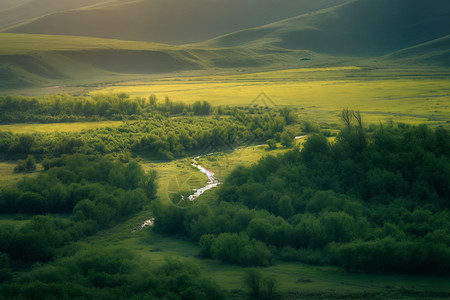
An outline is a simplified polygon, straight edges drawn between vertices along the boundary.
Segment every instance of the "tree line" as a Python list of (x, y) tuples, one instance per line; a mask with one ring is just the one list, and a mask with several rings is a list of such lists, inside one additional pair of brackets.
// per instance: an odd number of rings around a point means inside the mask
[(247, 115), (243, 111), (236, 109), (232, 115), (199, 117), (189, 116), (170, 118), (159, 113), (154, 113), (148, 120), (128, 121), (117, 127), (98, 128), (86, 130), (79, 132), (44, 132), (29, 134), (17, 134), (0, 130), (0, 154), (6, 157), (25, 157), (29, 155), (44, 157), (78, 153), (90, 155), (95, 154), (99, 155), (138, 152), (145, 152), (159, 158), (168, 159), (185, 156), (194, 152), (198, 153), (203, 149), (209, 146), (219, 149), (223, 147), (233, 148), (237, 146), (274, 139), (276, 141), (292, 141), (294, 136), (291, 130), (287, 128), (284, 118), (275, 113), (268, 113), (252, 115)]
[(90, 96), (81, 96), (75, 97), (67, 94), (53, 95), (41, 97), (32, 97), (17, 95), (0, 96), (0, 119), (2, 123), (39, 122), (44, 123), (65, 122), (109, 120), (142, 119), (149, 118), (155, 111), (166, 115), (186, 115), (188, 114), (200, 116), (205, 115), (210, 115), (213, 111), (212, 105), (206, 101), (197, 101), (192, 104), (187, 104), (178, 101), (174, 101), (167, 97), (160, 103), (155, 95), (152, 95), (148, 98), (139, 97), (131, 98), (127, 93), (120, 93), (118, 94), (97, 94)]

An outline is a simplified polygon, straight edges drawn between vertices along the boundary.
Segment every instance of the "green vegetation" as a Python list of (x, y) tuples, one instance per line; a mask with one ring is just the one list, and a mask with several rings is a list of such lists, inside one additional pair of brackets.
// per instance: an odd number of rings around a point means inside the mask
[[(6, 156), (28, 155), (51, 156), (76, 153), (91, 154), (120, 154), (125, 161), (130, 152), (141, 153), (162, 159), (171, 159), (184, 156), (190, 153), (198, 153), (209, 147), (214, 150), (263, 141), (270, 138), (283, 139), (284, 143), (293, 137), (291, 130), (301, 130), (293, 124), (287, 128), (285, 119), (278, 110), (262, 107), (242, 108), (220, 107), (213, 112), (212, 106), (206, 101), (196, 102), (191, 105), (171, 101), (167, 96), (164, 103), (159, 103), (153, 94), (149, 99), (139, 98), (130, 99), (125, 93), (117, 95), (100, 95), (90, 98), (80, 97), (76, 98), (65, 95), (37, 99), (28, 97), (16, 96), (0, 97), (0, 105), (4, 122), (27, 120), (31, 121), (62, 122), (62, 121), (120, 119), (129, 121), (119, 126), (84, 130), (80, 132), (36, 132), (32, 134), (16, 134), (9, 132), (0, 131), (0, 153)], [(178, 118), (171, 118), (174, 114)]]
[[(156, 192), (155, 173), (145, 174), (137, 163), (122, 164), (102, 158), (76, 155), (43, 161), (43, 165), (48, 171), (34, 178), (26, 178), (14, 186), (0, 190), (0, 205), (2, 213), (25, 213), (34, 216), (25, 224), (19, 227), (1, 224), (0, 229), (0, 290), (1, 298), (14, 299), (46, 299), (50, 298), (69, 299), (82, 297), (87, 298), (164, 298), (171, 295), (186, 299), (222, 299), (224, 295), (218, 286), (209, 280), (201, 276), (198, 267), (171, 258), (157, 266), (152, 266), (149, 261), (145, 261), (131, 250), (121, 247), (106, 245), (101, 250), (75, 242), (94, 234), (100, 229), (111, 227), (124, 217), (141, 210), (144, 204), (153, 199)], [(66, 218), (56, 215), (41, 215), (51, 213), (67, 214)]]
[[(263, 107), (263, 101), (258, 101), (257, 97), (263, 90), (279, 108), (287, 107), (296, 108), (301, 121), (310, 121), (313, 127), (329, 128), (334, 125), (338, 129), (337, 118), (343, 107), (351, 107), (364, 113), (364, 121), (368, 124), (377, 124), (381, 122), (393, 121), (417, 125), (425, 123), (434, 126), (448, 126), (448, 117), (450, 113), (450, 106), (446, 106), (450, 83), (448, 77), (448, 71), (444, 69), (392, 66), (388, 68), (379, 68), (371, 63), (365, 61), (355, 65), (368, 65), (366, 67), (302, 68), (265, 72), (203, 76), (173, 77), (151, 81), (146, 80), (126, 82), (103, 88), (99, 91), (106, 93), (127, 93), (136, 97), (147, 97), (150, 91), (160, 98), (169, 94), (174, 101), (182, 101), (186, 103), (193, 103), (199, 99), (210, 101), (214, 106), (232, 105), (237, 107), (255, 102)], [(273, 106), (270, 102), (266, 98), (266, 105)]]
[[(302, 119), (295, 107), (272, 108), (256, 105), (245, 107), (213, 107), (207, 102), (181, 103), (167, 99), (161, 104), (153, 94), (150, 98), (131, 98), (125, 94), (76, 97), (65, 95), (37, 98), (17, 96), (2, 97), (4, 114), (12, 120), (66, 121), (121, 120), (117, 125), (78, 131), (20, 133), (2, 132), (1, 148), (4, 158), (19, 158), (16, 171), (31, 171), (36, 164), (34, 156), (45, 171), (34, 172), (21, 180), (4, 185), (0, 190), (0, 210), (5, 216), (1, 226), (1, 292), (8, 298), (30, 298), (33, 292), (38, 299), (53, 295), (64, 298), (85, 297), (95, 294), (116, 298), (143, 297), (161, 298), (171, 294), (181, 298), (255, 297), (259, 298), (292, 297), (329, 298), (331, 293), (321, 291), (324, 284), (318, 277), (335, 274), (333, 280), (353, 280), (351, 275), (337, 271), (430, 274), (447, 276), (450, 270), (449, 233), (448, 191), (449, 133), (446, 129), (393, 123), (365, 126), (360, 112), (346, 109), (340, 113), (344, 126), (334, 140), (313, 134), (303, 143), (292, 140), (296, 134), (321, 131), (316, 123)], [(186, 207), (170, 201), (174, 195), (188, 194), (205, 180), (190, 164), (190, 155), (221, 150), (225, 152), (198, 158), (199, 163), (215, 172), (223, 184)], [(448, 293), (436, 287), (425, 287), (415, 291), (376, 285), (367, 296), (447, 297)], [(299, 263), (324, 266), (320, 274), (289, 279), (289, 274), (298, 274), (293, 265), (309, 274), (311, 268)], [(156, 218), (152, 231), (140, 231), (129, 237), (122, 232), (135, 230), (151, 216)], [(341, 297), (365, 297), (356, 289), (348, 289), (336, 283)], [(158, 264), (141, 269), (149, 263), (141, 262), (144, 257), (150, 261), (157, 258)], [(337, 266), (334, 272), (326, 271), (329, 265)], [(205, 272), (212, 273), (209, 280), (200, 274)], [(105, 256), (105, 261), (97, 264), (96, 258)], [(266, 142), (268, 146), (251, 145)], [(153, 169), (160, 171), (159, 180)], [(93, 245), (85, 249), (87, 240)], [(324, 135), (334, 135), (325, 129)]]
[(325, 137), (318, 135), (309, 137), (302, 151), (291, 151), (276, 158), (269, 155), (251, 168), (236, 168), (218, 191), (218, 203), (214, 205), (199, 205), (186, 212), (157, 202), (153, 203), (156, 220), (155, 230), (167, 234), (182, 233), (199, 242), (202, 255), (241, 265), (268, 265), (276, 257), (284, 260), (320, 264), (336, 264), (350, 271), (369, 271), (448, 274), (450, 270), (450, 246), (448, 239), (449, 214), (447, 196), (449, 192), (449, 132), (441, 127), (433, 131), (425, 126), (415, 128), (384, 126), (367, 131), (362, 127), (359, 113), (344, 109), (343, 118), (347, 123), (334, 144), (329, 144)]
[[(450, 7), (447, 0), (267, 0), (195, 1), (186, 9), (186, 0), (161, 1), (44, 0), (4, 0), (0, 5), (0, 224), (0, 299), (372, 299), (449, 299), (450, 253), (450, 112), (449, 49)], [(151, 43), (146, 40), (176, 43), (172, 45)]]
[(14, 169), (15, 172), (31, 172), (35, 170), (36, 168), (36, 163), (35, 158), (31, 155), (30, 155), (24, 160), (18, 160), (17, 166)]
[[(11, 97), (2, 100), (31, 106), (21, 115), (17, 106), (6, 106), (10, 117), (19, 120), (24, 116), (44, 120), (53, 117), (62, 122), (62, 109), (72, 118), (124, 119), (120, 126), (83, 130), (79, 132), (38, 132), (31, 134), (2, 133), (3, 156), (10, 157), (20, 154), (29, 156), (17, 162), (16, 171), (32, 171), (37, 156), (44, 171), (5, 186), (0, 190), (0, 211), (16, 218), (1, 226), (2, 293), (9, 298), (30, 297), (31, 293), (70, 298), (79, 296), (88, 297), (100, 289), (109, 297), (127, 298), (132, 294), (159, 297), (172, 293), (181, 297), (224, 297), (223, 287), (230, 296), (236, 283), (222, 283), (220, 288), (210, 280), (202, 279), (192, 282), (200, 273), (197, 266), (208, 266), (208, 270), (220, 269), (215, 260), (234, 266), (211, 276), (217, 282), (235, 273), (242, 278), (240, 297), (272, 298), (281, 295), (303, 295), (299, 290), (280, 281), (277, 268), (287, 269), (283, 262), (338, 266), (350, 272), (423, 273), (446, 275), (450, 272), (449, 214), (447, 202), (450, 135), (446, 129), (391, 123), (365, 127), (360, 111), (342, 110), (341, 116), (344, 126), (332, 144), (322, 135), (311, 135), (303, 145), (293, 141), (293, 132), (318, 131), (313, 123), (299, 120), (295, 109), (285, 108), (277, 110), (257, 105), (245, 108), (213, 107), (208, 102), (197, 102), (191, 105), (167, 99), (161, 105), (153, 95), (148, 99), (119, 95), (84, 97), (61, 96), (43, 98)], [(84, 242), (112, 229), (111, 236), (126, 220), (143, 220), (142, 210), (156, 219), (149, 240), (157, 235), (184, 237), (195, 243), (183, 246), (194, 259), (162, 261), (165, 252), (148, 256), (159, 258), (159, 263), (143, 272), (140, 252), (147, 248), (140, 245), (135, 252), (113, 244), (104, 249), (105, 256), (118, 259), (97, 265), (98, 248), (79, 250)], [(225, 182), (214, 192), (210, 192), (187, 209), (172, 204), (169, 191), (174, 195), (188, 194), (204, 180), (193, 176), (197, 170), (187, 168), (191, 160), (183, 158), (160, 165), (149, 162), (154, 158), (171, 159), (213, 149), (229, 151), (199, 158), (200, 163), (214, 171)], [(246, 146), (249, 140), (255, 143), (268, 141), (268, 146)], [(160, 186), (157, 192), (157, 178), (153, 168), (161, 171)], [(305, 293), (313, 298), (320, 295), (314, 288)], [(129, 240), (121, 234), (123, 243), (140, 243), (134, 238)], [(180, 251), (172, 248), (170, 257), (177, 257)], [(343, 295), (356, 295), (354, 291), (342, 291)], [(270, 154), (253, 165), (249, 165), (265, 154)], [(133, 158), (138, 156), (146, 171)], [(432, 297), (448, 296), (437, 291)], [(375, 288), (374, 295), (387, 292)], [(83, 269), (83, 264), (92, 264), (93, 268)], [(301, 280), (302, 284), (313, 282), (308, 278)], [(184, 284), (170, 285), (182, 279)], [(93, 108), (89, 115), (85, 107)], [(247, 147), (235, 150), (239, 144)], [(261, 269), (241, 269), (256, 266)]]

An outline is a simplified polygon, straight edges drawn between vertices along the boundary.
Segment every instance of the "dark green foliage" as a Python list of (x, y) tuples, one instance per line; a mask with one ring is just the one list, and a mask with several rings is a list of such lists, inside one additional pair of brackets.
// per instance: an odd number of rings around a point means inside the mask
[[(21, 262), (30, 263), (36, 261), (48, 261), (54, 258), (56, 249), (71, 241), (96, 233), (99, 228), (104, 228), (115, 224), (118, 218), (140, 211), (144, 204), (149, 202), (155, 194), (156, 187), (154, 171), (146, 175), (137, 163), (132, 162), (125, 164), (98, 157), (88, 156), (78, 154), (45, 161), (46, 172), (34, 178), (25, 178), (14, 186), (0, 190), (0, 210), (4, 213), (25, 213), (35, 215), (29, 223), (17, 230), (12, 228), (0, 227), (0, 253), (6, 253), (15, 262)], [(49, 213), (72, 213), (70, 219), (61, 219), (54, 217), (40, 215)]]
[[(186, 210), (155, 203), (156, 231), (171, 234), (183, 234), (200, 243), (202, 256), (215, 258), (235, 264), (258, 265), (269, 265), (275, 253), (285, 260), (295, 260), (311, 263), (332, 263), (344, 266), (349, 270), (358, 270), (396, 272), (426, 272), (449, 273), (450, 204), (449, 199), (450, 160), (447, 142), (443, 138), (449, 133), (441, 128), (433, 131), (423, 126), (416, 128), (380, 128), (369, 135), (362, 127), (358, 113), (350, 115), (357, 121), (356, 127), (351, 123), (340, 133), (335, 144), (331, 144), (321, 135), (310, 136), (301, 152), (294, 150), (278, 157), (266, 156), (256, 165), (246, 168), (236, 168), (218, 190), (219, 202), (217, 206), (198, 205)], [(257, 260), (251, 255), (259, 255)]]
[(0, 231), (0, 235), (3, 242), (0, 246), (0, 252), (7, 253), (11, 260), (24, 262), (47, 261), (54, 257), (56, 248), (61, 247), (66, 242), (72, 239), (70, 235), (66, 230), (70, 227), (69, 222), (61, 220), (48, 216), (35, 216), (23, 227), (18, 230), (10, 227), (1, 226)]
[(126, 164), (111, 161), (107, 159), (91, 157), (82, 155), (73, 155), (44, 161), (44, 166), (49, 171), (34, 178), (25, 178), (14, 187), (0, 190), (0, 207), (3, 213), (26, 213), (35, 214), (64, 212), (65, 214), (73, 211), (75, 220), (93, 220), (98, 221), (100, 226), (105, 226), (113, 223), (115, 218), (121, 215), (126, 215), (140, 210), (145, 202), (153, 197), (156, 189), (154, 173), (145, 174), (140, 166), (134, 162)]
[[(210, 246), (209, 251), (203, 251), (204, 252), (210, 252), (212, 257), (227, 262), (236, 264), (254, 266), (252, 265), (266, 266), (270, 264), (271, 262), (272, 255), (266, 245), (263, 243), (254, 239), (250, 240), (246, 234), (222, 233), (215, 238)], [(203, 243), (202, 250), (205, 248), (205, 243)]]
[(36, 162), (34, 156), (30, 155), (28, 155), (28, 157), (24, 160), (18, 160), (17, 165), (14, 169), (14, 172), (31, 172), (35, 170), (36, 168)]
[[(200, 118), (192, 116), (184, 116), (170, 119), (162, 110), (150, 110), (149, 115), (139, 116), (140, 121), (129, 121), (119, 127), (90, 129), (79, 132), (61, 132), (35, 133), (31, 135), (25, 135), (0, 132), (0, 154), (14, 157), (18, 154), (29, 154), (49, 156), (56, 156), (75, 153), (104, 155), (110, 153), (114, 154), (136, 152), (149, 154), (150, 156), (165, 159), (171, 159), (184, 156), (190, 153), (201, 151), (207, 147), (222, 148), (229, 149), (230, 145), (236, 146), (248, 143), (248, 141), (260, 142), (273, 138), (283, 132), (283, 138), (285, 145), (289, 144), (286, 134), (291, 137), (292, 135), (285, 132), (285, 124), (283, 119), (272, 112), (266, 112), (260, 115), (252, 115), (243, 110), (235, 109), (225, 116), (207, 116)], [(206, 101), (197, 105), (200, 115), (212, 109)]]
[[(234, 203), (240, 203), (252, 209), (261, 209), (282, 217), (279, 221), (272, 217), (259, 218), (254, 215), (246, 227), (249, 237), (277, 247), (281, 256), (290, 259), (319, 263), (331, 262), (345, 266), (350, 270), (372, 270), (412, 272), (433, 272), (446, 273), (450, 272), (448, 255), (450, 247), (441, 241), (448, 239), (449, 229), (450, 203), (448, 199), (450, 183), (450, 159), (447, 140), (448, 132), (441, 128), (433, 131), (424, 126), (413, 128), (380, 128), (369, 135), (363, 130), (359, 113), (350, 111), (346, 115), (348, 124), (339, 135), (335, 144), (329, 144), (324, 136), (316, 135), (309, 137), (301, 152), (292, 151), (276, 158), (266, 157), (253, 167), (236, 169), (218, 190), (219, 200)], [(412, 260), (418, 255), (413, 264), (406, 262)], [(430, 238), (439, 235), (442, 240)]]
[(192, 105), (187, 105), (181, 102), (173, 102), (167, 96), (164, 103), (158, 105), (156, 97), (152, 95), (149, 100), (139, 97), (131, 99), (126, 93), (119, 94), (98, 94), (91, 97), (75, 97), (65, 94), (43, 97), (39, 98), (22, 96), (0, 96), (0, 119), (3, 123), (26, 122), (43, 122), (45, 123), (83, 121), (90, 120), (95, 121), (99, 120), (112, 119), (120, 120), (126, 118), (136, 119), (138, 118), (147, 117), (156, 111), (173, 115), (186, 114), (184, 113), (191, 112), (197, 115), (210, 115), (213, 111), (211, 104), (205, 101), (201, 102), (197, 102)]
[(74, 255), (61, 259), (56, 262), (41, 266), (37, 265), (32, 270), (5, 284), (0, 287), (0, 294), (4, 297), (10, 299), (107, 299), (165, 299), (169, 296), (174, 299), (224, 299), (223, 293), (217, 285), (201, 275), (197, 268), (177, 260), (168, 260), (158, 266), (151, 266), (149, 262), (140, 258), (128, 249), (116, 247), (105, 247), (101, 249), (90, 249), (78, 252)]
[(264, 276), (259, 270), (255, 269), (249, 269), (244, 272), (243, 282), (246, 287), (250, 289), (251, 295), (257, 298), (266, 299), (271, 299), (275, 296), (277, 285), (277, 280), (272, 276)]

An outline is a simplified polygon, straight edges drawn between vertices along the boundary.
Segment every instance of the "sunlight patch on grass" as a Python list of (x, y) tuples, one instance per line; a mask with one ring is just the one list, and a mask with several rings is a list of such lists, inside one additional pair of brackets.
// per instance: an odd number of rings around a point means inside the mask
[(43, 169), (42, 165), (38, 164), (36, 166), (36, 171), (28, 173), (16, 173), (15, 174), (14, 169), (17, 164), (18, 163), (11, 161), (7, 161), (9, 162), (0, 162), (0, 187), (5, 186), (7, 186), (19, 181), (20, 180), (24, 177), (30, 177), (35, 176), (40, 173)]
[(434, 78), (427, 75), (423, 78), (417, 78), (416, 73), (406, 73), (398, 76), (388, 73), (377, 73), (362, 71), (356, 67), (334, 68), (299, 69), (236, 75), (232, 75), (171, 78), (149, 82), (143, 82), (123, 83), (119, 85), (108, 87), (96, 92), (114, 93), (125, 92), (135, 96), (147, 97), (151, 94), (155, 94), (161, 102), (167, 95), (173, 100), (188, 103), (206, 100), (215, 105), (248, 106), (262, 92), (266, 93), (276, 105), (297, 107), (301, 110), (299, 115), (301, 119), (312, 119), (318, 122), (337, 122), (339, 113), (344, 108), (348, 107), (354, 110), (360, 110), (364, 116), (364, 122), (375, 123), (392, 119), (399, 122), (418, 123), (430, 122), (434, 124), (445, 124), (450, 115), (450, 79), (441, 77)]
[(87, 129), (101, 128), (110, 127), (118, 127), (124, 123), (121, 121), (104, 121), (100, 122), (85, 122), (63, 123), (54, 123), (40, 124), (20, 123), (16, 124), (0, 125), (0, 131), (10, 131), (17, 134), (29, 134), (37, 132), (75, 132)]

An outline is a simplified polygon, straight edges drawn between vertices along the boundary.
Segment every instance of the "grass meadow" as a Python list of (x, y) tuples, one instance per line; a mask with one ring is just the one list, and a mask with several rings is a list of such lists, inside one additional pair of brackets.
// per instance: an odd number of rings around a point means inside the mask
[(121, 125), (124, 123), (121, 121), (102, 121), (98, 122), (83, 122), (61, 123), (32, 124), (28, 123), (24, 123), (8, 124), (0, 125), (0, 131), (9, 131), (13, 133), (20, 134), (26, 134), (50, 132), (75, 132), (87, 129), (99, 128), (108, 127), (116, 127)]
[(425, 70), (380, 70), (351, 66), (347, 67), (302, 69), (262, 72), (250, 74), (167, 78), (148, 82), (125, 82), (93, 91), (92, 93), (126, 92), (133, 96), (147, 97), (153, 93), (162, 101), (167, 95), (173, 100), (189, 103), (205, 100), (215, 105), (248, 106), (256, 103), (263, 105), (257, 98), (263, 91), (270, 99), (264, 100), (268, 105), (289, 106), (300, 109), (300, 119), (312, 120), (324, 123), (336, 123), (341, 110), (346, 107), (363, 112), (365, 123), (377, 123), (388, 120), (414, 124), (427, 123), (431, 125), (448, 124), (450, 113), (450, 80), (444, 71), (433, 72)]
[(7, 186), (16, 182), (20, 180), (24, 177), (27, 177), (34, 176), (40, 172), (43, 171), (44, 168), (39, 164), (36, 165), (36, 170), (32, 172), (28, 173), (16, 173), (15, 174), (14, 169), (17, 164), (17, 162), (11, 161), (0, 161), (0, 188), (4, 186)]

